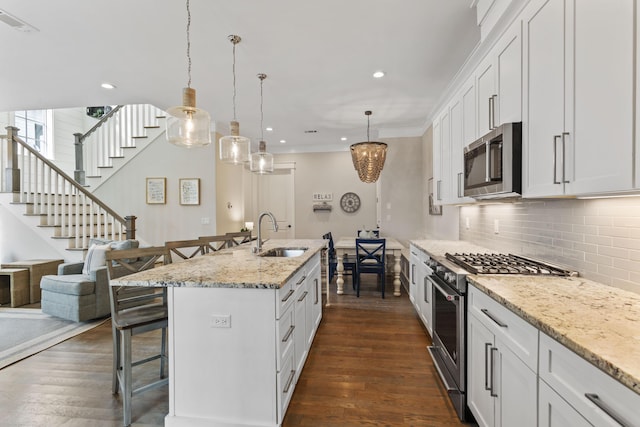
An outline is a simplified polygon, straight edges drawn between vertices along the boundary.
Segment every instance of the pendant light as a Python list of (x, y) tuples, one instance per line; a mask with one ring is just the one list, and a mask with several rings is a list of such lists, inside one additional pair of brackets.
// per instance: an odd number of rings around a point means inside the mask
[(362, 142), (354, 144), (350, 146), (353, 164), (361, 181), (367, 183), (373, 183), (377, 181), (385, 163), (387, 147), (387, 143), (369, 141), (369, 116), (373, 113), (370, 111), (364, 111), (367, 118), (367, 142)]
[(236, 35), (229, 35), (228, 38), (233, 45), (233, 65), (232, 69), (233, 75), (233, 119), (230, 123), (230, 135), (222, 137), (219, 139), (220, 160), (226, 163), (235, 164), (243, 164), (249, 161), (250, 145), (250, 139), (239, 135), (239, 123), (236, 118), (236, 86), (235, 63), (235, 46), (241, 41), (241, 37)]
[(251, 172), (262, 174), (273, 173), (274, 167), (273, 154), (266, 152), (266, 142), (264, 141), (263, 130), (263, 82), (267, 75), (265, 74), (259, 74), (257, 75), (260, 80), (260, 116), (261, 138), (259, 145), (259, 151), (251, 154), (250, 168)]
[(187, 18), (187, 49), (188, 71), (188, 83), (186, 88), (183, 88), (182, 105), (170, 108), (166, 111), (168, 115), (166, 122), (166, 137), (169, 142), (176, 145), (185, 147), (204, 146), (211, 143), (210, 126), (210, 117), (209, 113), (201, 109), (196, 108), (196, 94), (195, 89), (191, 88), (191, 67), (190, 44), (190, 27), (191, 23), (190, 0), (186, 0)]

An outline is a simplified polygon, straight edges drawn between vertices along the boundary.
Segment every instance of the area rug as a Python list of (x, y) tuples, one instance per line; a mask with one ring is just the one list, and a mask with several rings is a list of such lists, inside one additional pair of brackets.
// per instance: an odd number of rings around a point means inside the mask
[(45, 314), (39, 309), (0, 308), (0, 369), (46, 349), (106, 322), (109, 318), (86, 322), (74, 322)]

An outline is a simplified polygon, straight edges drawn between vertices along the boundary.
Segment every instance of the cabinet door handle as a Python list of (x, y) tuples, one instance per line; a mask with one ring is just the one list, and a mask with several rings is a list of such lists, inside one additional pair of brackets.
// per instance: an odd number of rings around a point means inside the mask
[(492, 96), (488, 98), (488, 129), (491, 130), (493, 129), (493, 120), (492, 116), (493, 104), (493, 96)]
[(316, 278), (315, 277), (314, 282), (315, 296), (314, 305), (318, 303), (319, 301), (318, 283), (318, 279)]
[(280, 301), (285, 302), (294, 294), (294, 290), (289, 290), (289, 291), (286, 295), (286, 296)]
[(569, 180), (566, 180), (566, 142), (565, 137), (569, 135), (569, 133), (567, 132), (563, 132), (562, 135), (562, 182), (565, 183), (569, 183)]
[(490, 182), (491, 159), (490, 156), (491, 152), (490, 151), (490, 145), (491, 143), (488, 139), (485, 143), (485, 157), (486, 155), (485, 164), (486, 162), (485, 169), (486, 172), (485, 177), (485, 181), (486, 183)]
[(298, 299), (298, 303), (299, 302), (303, 301), (306, 297), (308, 293), (308, 291), (304, 291), (303, 295)]
[(591, 393), (585, 393), (585, 397), (619, 424), (624, 427), (631, 427), (631, 424), (627, 423), (622, 416), (616, 413), (616, 411), (603, 401), (601, 400), (597, 394)]
[(499, 326), (502, 327), (506, 328), (509, 326), (498, 319), (491, 313), (490, 313), (488, 309), (484, 308), (480, 311), (488, 317)]
[(296, 370), (291, 370), (290, 374), (284, 389), (283, 388), (283, 393), (288, 393), (292, 383), (295, 376)]
[(425, 276), (423, 286), (424, 284), (424, 299), (425, 303), (429, 303), (428, 296), (428, 278), (429, 277)]
[(305, 274), (296, 284), (297, 286), (301, 284), (305, 280), (307, 276)]
[(438, 180), (437, 183), (437, 200), (442, 200), (441, 197), (441, 180)]
[(457, 174), (458, 176), (458, 180), (457, 184), (458, 192), (457, 190), (458, 196), (458, 198), (462, 198), (463, 196), (462, 191), (461, 193), (462, 183), (462, 177), (463, 173), (461, 172)]
[(557, 179), (557, 142), (561, 137), (561, 135), (554, 135), (553, 138), (553, 184), (559, 184), (563, 183), (559, 181)]
[(416, 285), (415, 278), (415, 269), (416, 265), (414, 264), (412, 264), (411, 267), (411, 280), (412, 284)]
[(282, 340), (282, 342), (287, 342), (290, 337), (292, 334), (295, 328), (295, 325), (291, 325), (289, 329), (285, 335)]
[(493, 397), (498, 397), (498, 393), (495, 393), (494, 386), (495, 385), (494, 380), (494, 357), (495, 351), (496, 353), (498, 349), (494, 347), (492, 347), (490, 351), (490, 364), (491, 368), (490, 377), (491, 381), (490, 390), (490, 395)]
[(491, 348), (492, 344), (490, 343), (485, 343), (484, 361), (485, 373), (485, 390), (490, 390), (489, 383), (489, 370), (487, 366), (489, 358), (488, 355), (488, 350)]
[(495, 108), (497, 100), (497, 94), (495, 94), (490, 98), (493, 100), (492, 103), (491, 108), (492, 106), (492, 116), (491, 114), (492, 120), (492, 125), (491, 129), (493, 129), (497, 128), (495, 121), (496, 114), (495, 112)]

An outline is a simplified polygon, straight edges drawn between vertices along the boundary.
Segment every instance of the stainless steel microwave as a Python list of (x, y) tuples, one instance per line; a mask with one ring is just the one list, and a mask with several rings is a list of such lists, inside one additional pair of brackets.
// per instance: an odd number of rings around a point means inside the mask
[(464, 195), (479, 199), (516, 197), (521, 195), (522, 187), (522, 126), (520, 121), (516, 123), (506, 123), (496, 128), (471, 144), (464, 149)]

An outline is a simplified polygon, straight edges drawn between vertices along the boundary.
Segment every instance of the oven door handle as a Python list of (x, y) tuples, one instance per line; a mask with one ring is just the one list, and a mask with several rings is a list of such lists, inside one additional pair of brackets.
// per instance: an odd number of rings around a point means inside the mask
[[(440, 377), (444, 384), (446, 391), (450, 393), (458, 391), (458, 389), (456, 386), (452, 386), (449, 381), (449, 375), (445, 375), (441, 369), (438, 363), (433, 363), (433, 365), (436, 369)], [(438, 360), (439, 356), (435, 355), (439, 348), (432, 346), (428, 346), (427, 348), (431, 356), (434, 361)]]
[(443, 294), (448, 301), (455, 301), (459, 300), (459, 295), (455, 293), (447, 291), (434, 280), (433, 281), (433, 278), (430, 279), (432, 283), (438, 290), (441, 294)]

